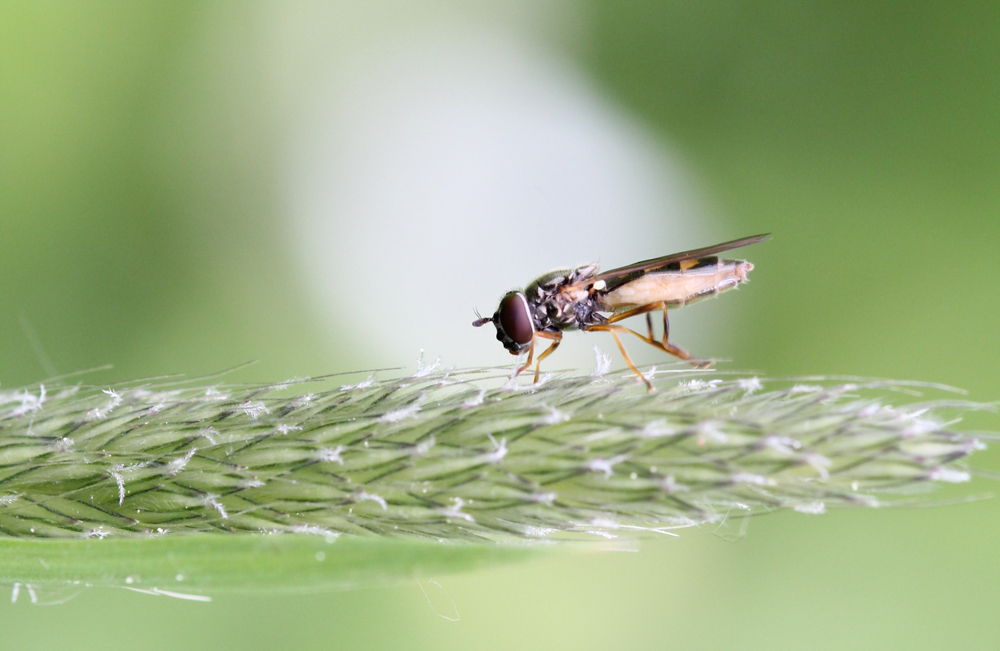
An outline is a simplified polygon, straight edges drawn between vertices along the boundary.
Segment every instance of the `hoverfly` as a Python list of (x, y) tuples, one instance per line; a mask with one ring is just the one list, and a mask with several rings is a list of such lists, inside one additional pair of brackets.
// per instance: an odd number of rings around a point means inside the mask
[[(495, 325), (498, 339), (510, 353), (516, 355), (528, 350), (527, 362), (516, 370), (515, 376), (530, 367), (537, 339), (549, 339), (552, 345), (538, 356), (534, 377), (537, 383), (540, 363), (559, 347), (564, 331), (573, 330), (610, 332), (630, 369), (653, 391), (652, 385), (634, 365), (618, 335), (622, 333), (630, 333), (653, 347), (700, 367), (711, 365), (669, 342), (668, 309), (675, 309), (734, 288), (745, 281), (753, 266), (749, 261), (722, 259), (715, 254), (771, 239), (767, 233), (643, 261), (601, 273), (596, 264), (552, 271), (537, 278), (524, 289), (507, 292), (492, 318), (477, 318), (472, 326), (479, 327), (491, 322)], [(621, 320), (646, 313), (648, 337), (616, 323)], [(663, 311), (663, 333), (659, 340), (654, 335), (652, 311)]]

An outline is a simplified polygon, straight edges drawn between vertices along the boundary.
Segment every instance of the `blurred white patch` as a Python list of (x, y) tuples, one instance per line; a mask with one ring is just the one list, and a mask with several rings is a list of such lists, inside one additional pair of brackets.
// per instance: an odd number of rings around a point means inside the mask
[(961, 483), (970, 481), (971, 475), (967, 472), (945, 467), (938, 467), (931, 472), (929, 478), (933, 481), (952, 483)]
[[(628, 119), (571, 66), (507, 28), (450, 22), (393, 34), (340, 57), (337, 68), (318, 75), (312, 99), (299, 108), (304, 116), (287, 152), (285, 196), (296, 256), (307, 288), (328, 320), (350, 339), (344, 346), (362, 347), (373, 364), (397, 364), (422, 347), (448, 365), (511, 364), (514, 359), (495, 341), (492, 324), (478, 330), (471, 327), (475, 309), (492, 315), (501, 294), (550, 269), (599, 260), (605, 268), (710, 243), (698, 234), (705, 232), (680, 166), (669, 157), (656, 137)], [(558, 353), (544, 363), (551, 369), (586, 366), (592, 340), (577, 343), (569, 336)]]
[(823, 514), (827, 511), (824, 502), (811, 502), (794, 505), (793, 509), (798, 512), (806, 514), (817, 515)]
[(596, 378), (602, 377), (610, 371), (611, 367), (611, 357), (599, 348), (599, 347), (595, 346), (593, 347), (596, 359), (594, 369), (591, 373), (591, 377)]

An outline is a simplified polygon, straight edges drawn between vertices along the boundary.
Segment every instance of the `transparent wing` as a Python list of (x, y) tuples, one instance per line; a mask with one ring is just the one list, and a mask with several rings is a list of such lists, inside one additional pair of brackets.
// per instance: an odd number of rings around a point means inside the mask
[(760, 234), (714, 245), (642, 261), (604, 272), (587, 279), (585, 285), (591, 285), (596, 282), (603, 280), (609, 289), (654, 271), (662, 269), (672, 264), (714, 255), (722, 252), (742, 247), (771, 239), (770, 234)]

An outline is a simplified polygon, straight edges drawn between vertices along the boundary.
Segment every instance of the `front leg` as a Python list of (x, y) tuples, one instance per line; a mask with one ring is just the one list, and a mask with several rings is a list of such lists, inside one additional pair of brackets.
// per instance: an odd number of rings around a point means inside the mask
[[(538, 360), (538, 364), (554, 350), (558, 345), (562, 337), (562, 333), (549, 333), (540, 331), (536, 331), (533, 335), (529, 345), (529, 352), (527, 360), (525, 364), (517, 369), (514, 375), (516, 377), (532, 365), (535, 342), (537, 338), (544, 338), (554, 340), (554, 344), (541, 355)], [(537, 380), (538, 368), (536, 365), (536, 382)]]
[(534, 383), (537, 383), (539, 379), (539, 371), (540, 363), (553, 352), (554, 352), (561, 342), (562, 333), (548, 334), (550, 333), (537, 333), (537, 335), (552, 339), (553, 343), (539, 357), (536, 363), (536, 368), (535, 372)]

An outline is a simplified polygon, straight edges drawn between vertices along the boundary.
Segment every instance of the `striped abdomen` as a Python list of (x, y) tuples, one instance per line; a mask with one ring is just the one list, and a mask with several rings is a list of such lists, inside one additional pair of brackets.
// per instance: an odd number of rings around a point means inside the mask
[(616, 288), (598, 298), (600, 308), (605, 311), (614, 311), (663, 302), (672, 307), (681, 307), (692, 302), (713, 296), (736, 287), (747, 280), (747, 275), (754, 267), (747, 261), (704, 258), (689, 261), (689, 266), (683, 263), (672, 269), (668, 268), (647, 273)]

